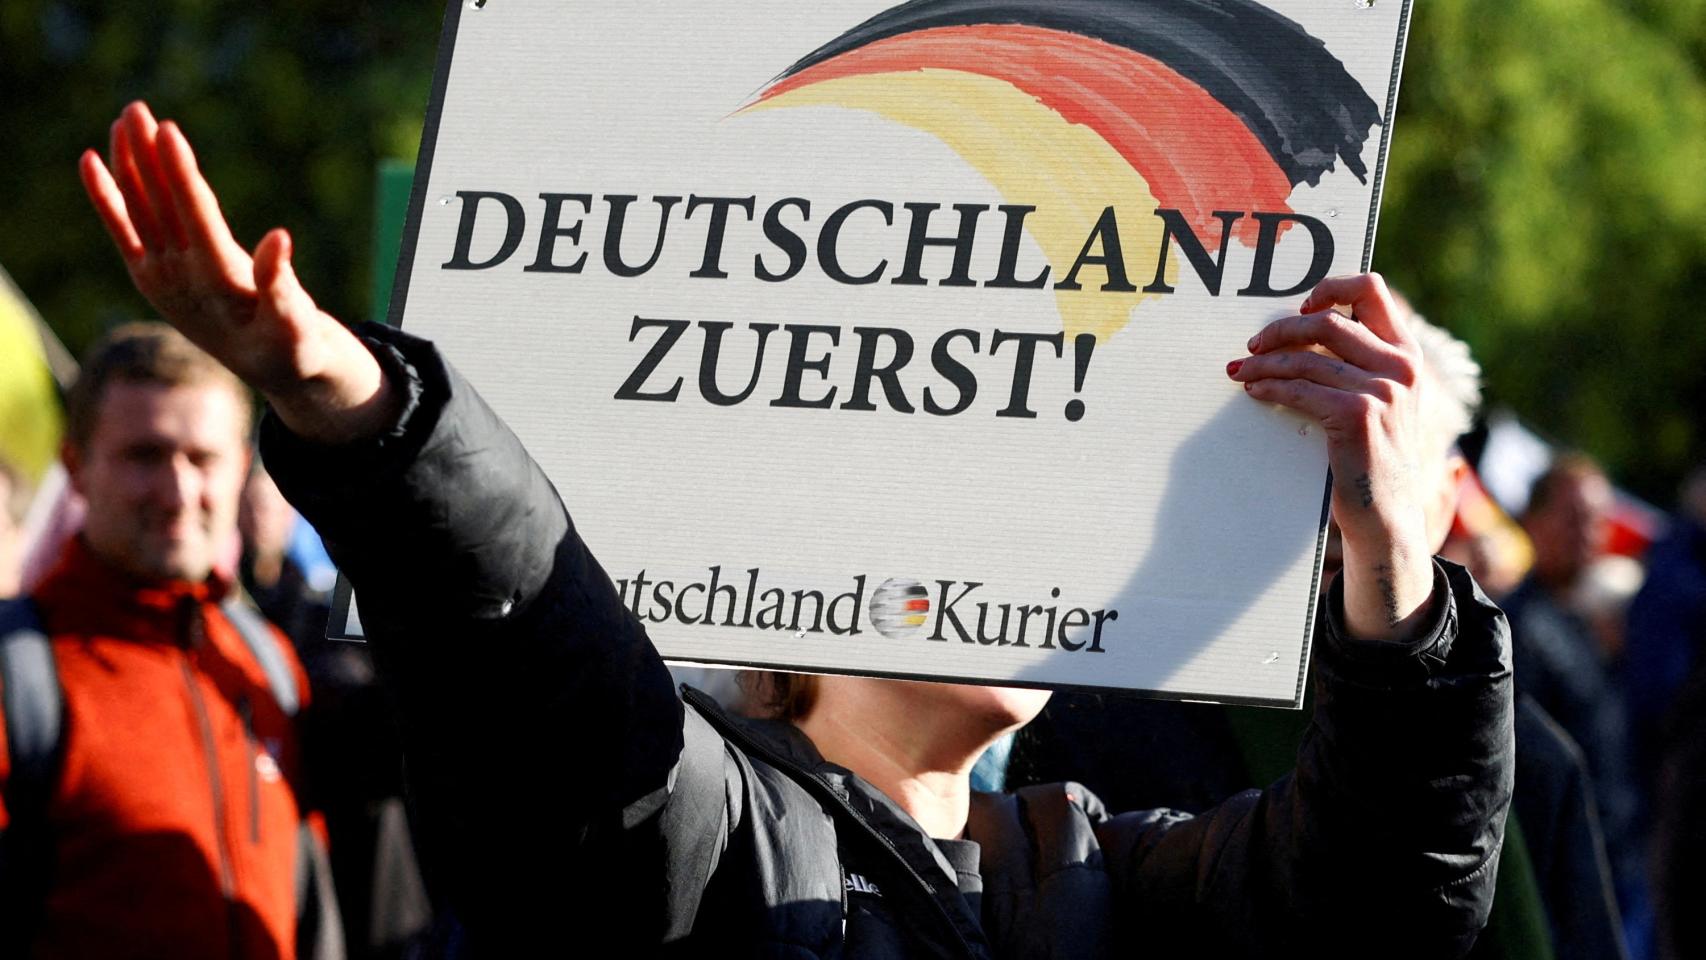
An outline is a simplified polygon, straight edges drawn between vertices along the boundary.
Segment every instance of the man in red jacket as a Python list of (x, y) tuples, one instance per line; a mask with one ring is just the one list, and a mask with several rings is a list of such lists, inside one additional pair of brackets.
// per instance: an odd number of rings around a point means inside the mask
[(297, 954), (301, 870), (308, 861), (298, 798), (300, 762), (291, 718), (307, 685), (287, 642), (231, 597), (231, 576), (219, 562), (235, 550), (237, 504), (248, 465), (249, 396), (235, 378), (169, 326), (143, 323), (116, 330), (95, 347), (68, 399), (69, 426), (63, 461), (88, 510), (84, 527), (30, 598), (52, 665), (27, 676), (8, 669), (7, 714), (18, 728), (19, 699), (57, 683), (63, 709), (47, 776), (26, 759), (19, 728), (0, 740), (0, 879), (7, 889), (6, 953), (42, 957), (286, 958)]

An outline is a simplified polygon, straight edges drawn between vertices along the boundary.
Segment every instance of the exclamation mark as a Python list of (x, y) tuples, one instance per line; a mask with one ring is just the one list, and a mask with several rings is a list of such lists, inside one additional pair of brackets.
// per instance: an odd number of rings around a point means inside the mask
[[(1074, 339), (1075, 368), (1074, 379), (1074, 392), (1081, 394), (1090, 361), (1096, 345), (1096, 336), (1088, 333), (1079, 333)], [(1077, 422), (1084, 416), (1085, 406), (1081, 400), (1074, 398), (1065, 405), (1065, 418), (1071, 422)]]

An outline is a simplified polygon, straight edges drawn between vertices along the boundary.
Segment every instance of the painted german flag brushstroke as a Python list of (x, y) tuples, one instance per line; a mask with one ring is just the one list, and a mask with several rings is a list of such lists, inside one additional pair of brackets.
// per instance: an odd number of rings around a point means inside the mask
[[(1156, 264), (1162, 232), (1155, 208), (1178, 209), (1211, 250), (1221, 241), (1216, 211), (1286, 211), (1293, 188), (1314, 184), (1340, 160), (1360, 180), (1367, 176), (1361, 152), (1371, 128), (1382, 122), (1377, 106), (1338, 60), (1296, 23), (1250, 0), (911, 0), (874, 17), (798, 60), (763, 90), (747, 110), (792, 106), (834, 106), (870, 111), (936, 136), (985, 176), (1007, 202), (1038, 207), (1026, 225), (1052, 265), (1072, 264), (1105, 206), (1115, 206), (1127, 263)], [(1087, 281), (1085, 291), (1056, 291), (1066, 330), (1108, 336), (1124, 326), (1131, 310), (1149, 294), (1103, 294)], [(1258, 225), (1248, 216), (1234, 230), (1240, 242), (1254, 244)]]

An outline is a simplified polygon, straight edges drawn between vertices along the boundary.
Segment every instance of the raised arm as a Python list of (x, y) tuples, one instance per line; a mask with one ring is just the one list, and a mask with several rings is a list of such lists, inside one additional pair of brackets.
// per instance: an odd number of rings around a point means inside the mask
[(145, 103), (130, 104), (110, 128), (110, 153), (105, 161), (93, 150), (85, 151), (78, 164), (82, 182), (137, 287), (163, 317), (264, 396), (273, 410), (296, 435), (328, 444), (376, 436), (397, 418), (399, 400), (371, 353), (339, 321), (318, 308), (298, 280), (291, 265), (292, 240), (283, 228), (269, 231), (251, 254), (236, 242), (181, 130), (171, 120), (158, 124)]

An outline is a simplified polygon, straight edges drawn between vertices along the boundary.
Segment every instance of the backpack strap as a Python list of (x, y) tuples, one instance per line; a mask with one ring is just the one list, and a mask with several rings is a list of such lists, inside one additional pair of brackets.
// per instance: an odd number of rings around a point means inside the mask
[(52, 790), (62, 746), (63, 722), (63, 700), (52, 646), (41, 625), (34, 604), (29, 599), (0, 600), (0, 689), (11, 770), (4, 794), (15, 819), (18, 810), (44, 809)]
[(51, 643), (41, 624), (34, 603), (26, 598), (0, 601), (0, 713), (4, 718), (10, 770), (3, 794), (10, 823), (0, 837), (0, 946), (21, 947), (28, 944), (39, 919), (39, 908), (51, 884), (53, 848), (46, 818), (63, 753), (64, 702)]
[(237, 630), (251, 654), (262, 668), (274, 698), (287, 716), (295, 716), (301, 703), (296, 676), (280, 645), (278, 636), (272, 627), (256, 610), (234, 595), (222, 604), (222, 611)]

